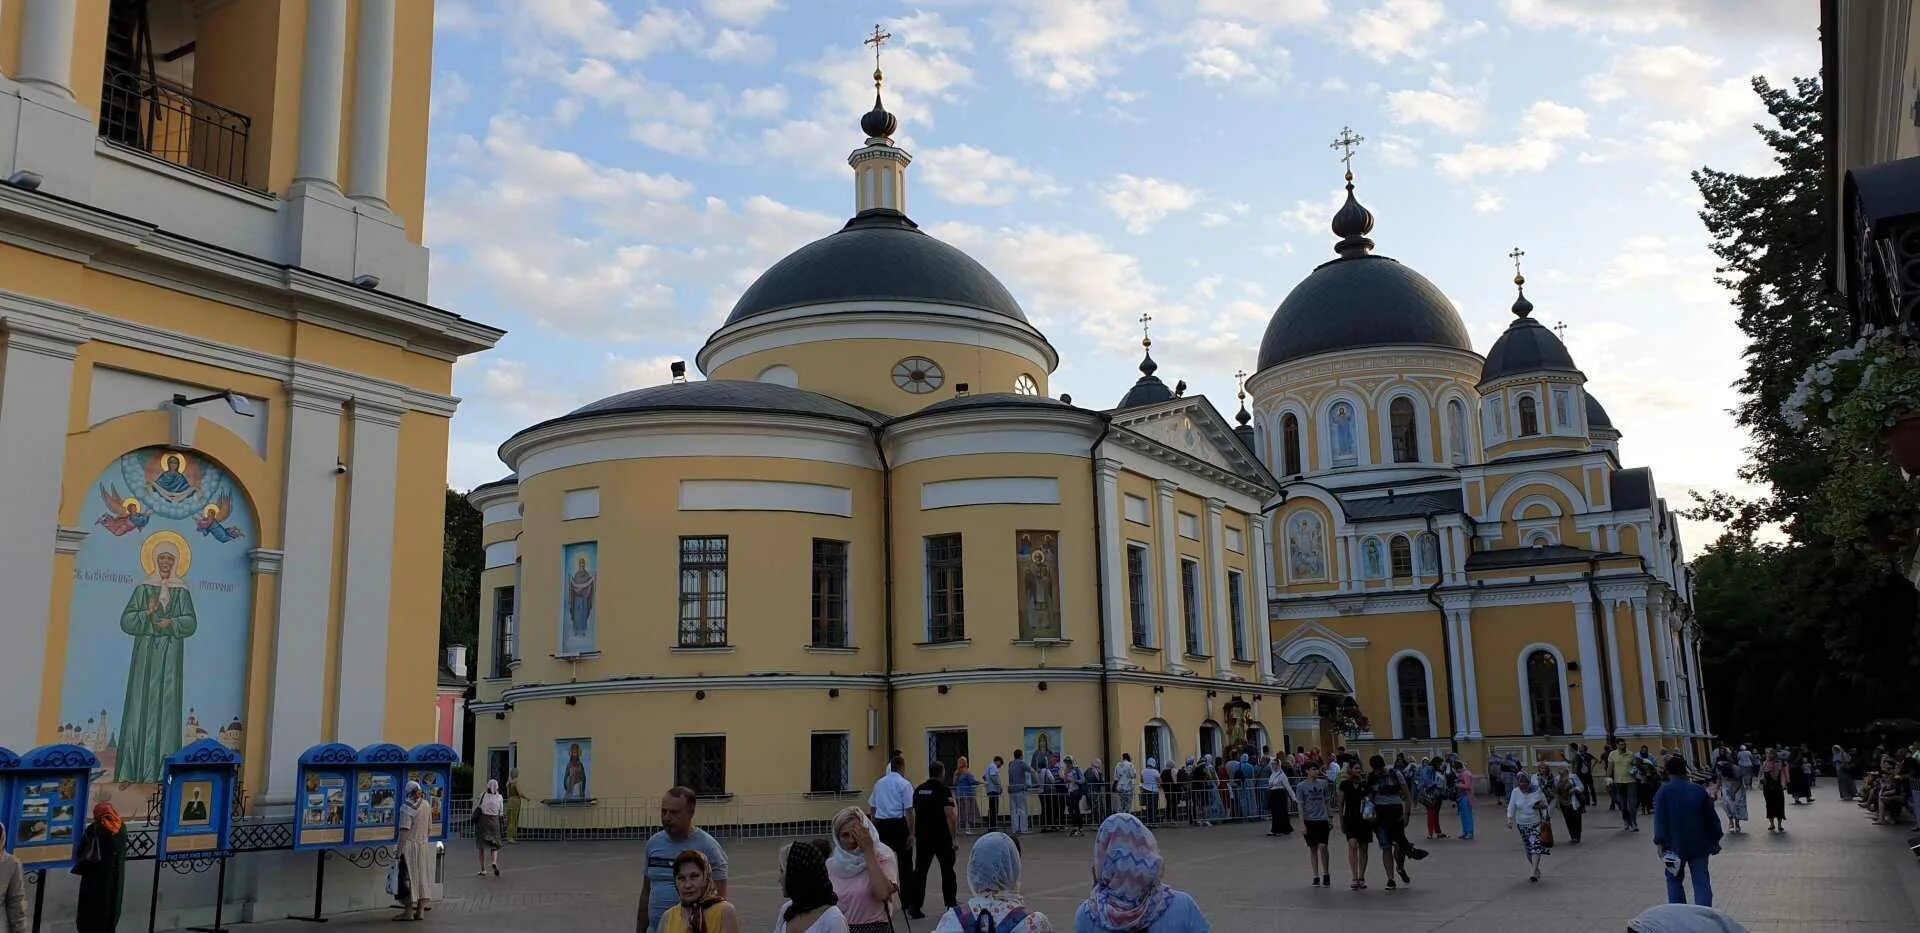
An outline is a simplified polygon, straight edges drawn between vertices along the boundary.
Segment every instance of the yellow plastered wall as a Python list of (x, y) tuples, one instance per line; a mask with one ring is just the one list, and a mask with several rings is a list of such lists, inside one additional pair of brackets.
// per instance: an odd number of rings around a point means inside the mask
[[(958, 384), (966, 383), (971, 394), (1014, 392), (1016, 378), (1024, 374), (1033, 378), (1043, 396), (1048, 393), (1048, 372), (1021, 356), (978, 345), (919, 340), (879, 339), (834, 339), (750, 353), (716, 368), (708, 376), (714, 379), (756, 380), (769, 366), (784, 365), (796, 371), (798, 387), (889, 414), (907, 414), (956, 395)], [(940, 367), (944, 380), (937, 390), (919, 395), (907, 393), (893, 383), (893, 366), (909, 357), (929, 358)]]
[(394, 541), (388, 636), (389, 678), (386, 735), (417, 742), (430, 741), (433, 733), (443, 561), (445, 493), (449, 422), (445, 417), (412, 411), (403, 416), (398, 447), (398, 482), (395, 488)]
[[(1124, 470), (1117, 475), (1117, 488), (1121, 495), (1115, 505), (1118, 512), (1108, 520), (1115, 521), (1122, 544), (1122, 561), (1129, 545), (1145, 546), (1147, 553), (1146, 615), (1150, 645), (1159, 646), (1164, 639), (1165, 627), (1163, 585), (1159, 540), (1158, 495), (1150, 477)], [(1131, 616), (1122, 629), (1127, 632), (1128, 652), (1131, 662), (1152, 671), (1165, 671), (1164, 653), (1159, 647), (1143, 648), (1133, 644)], [(1147, 523), (1136, 522), (1125, 518), (1125, 502), (1128, 495), (1144, 500), (1147, 504)], [(1127, 579), (1124, 562), (1116, 578), (1125, 586)], [(1123, 593), (1122, 606), (1130, 606)]]
[[(1426, 658), (1434, 690), (1428, 697), (1430, 731), (1435, 736), (1446, 736), (1455, 731), (1450, 714), (1450, 687), (1447, 674), (1443, 631), (1439, 611), (1427, 612), (1359, 615), (1340, 619), (1336, 627), (1343, 635), (1364, 637), (1370, 641), (1368, 647), (1350, 650), (1348, 655), (1355, 669), (1355, 692), (1362, 711), (1370, 719), (1373, 733), (1383, 741), (1393, 740), (1390, 667), (1394, 655), (1405, 649), (1417, 650)], [(1483, 667), (1481, 677), (1488, 676)]]
[(1553, 644), (1567, 661), (1580, 664), (1580, 671), (1566, 671), (1569, 687), (1569, 705), (1565, 712), (1567, 733), (1579, 733), (1585, 721), (1580, 683), (1587, 676), (1600, 676), (1605, 667), (1599, 658), (1581, 657), (1571, 603), (1537, 605), (1476, 607), (1472, 612), (1472, 633), (1475, 650), (1482, 732), (1488, 736), (1517, 736), (1522, 728), (1520, 709), (1526, 698), (1520, 688), (1517, 665), (1521, 649), (1537, 642)]
[[(518, 606), (521, 664), (515, 679), (535, 684), (647, 674), (682, 676), (776, 670), (818, 673), (880, 670), (883, 665), (881, 527), (879, 474), (862, 468), (798, 460), (684, 457), (598, 462), (535, 475), (519, 484), (523, 514), (519, 549), (524, 587)], [(679, 538), (683, 536), (728, 536), (727, 635), (732, 647), (724, 652), (678, 649)], [(853, 517), (767, 511), (679, 511), (679, 484), (682, 479), (727, 479), (811, 483), (852, 488)], [(849, 601), (854, 654), (811, 654), (802, 649), (810, 642), (811, 544), (815, 537), (849, 542)], [(563, 546), (584, 541), (598, 541), (597, 640), (601, 657), (573, 662), (556, 659), (561, 607)], [(600, 517), (561, 521), (564, 493), (590, 487), (600, 489)]]
[[(894, 741), (907, 758), (909, 775), (924, 775), (928, 731), (939, 729), (967, 729), (970, 761), (977, 773), (996, 753), (1011, 761), (1013, 750), (1021, 747), (1026, 727), (1061, 728), (1062, 751), (1082, 764), (1102, 755), (1100, 686), (1093, 682), (1049, 682), (1044, 692), (1035, 682), (952, 684), (944, 696), (934, 686), (897, 689), (895, 695), (897, 726)], [(869, 774), (868, 783), (878, 774)]]
[[(1646, 720), (1642, 675), (1639, 660), (1639, 631), (1631, 604), (1622, 602), (1615, 605), (1608, 614), (1617, 632), (1622, 701), (1627, 721), (1615, 724), (1620, 727), (1643, 724)], [(1658, 653), (1654, 654), (1656, 680), (1658, 676)]]
[[(1095, 592), (1096, 543), (1092, 533), (1094, 507), (1091, 467), (1085, 458), (1053, 455), (966, 455), (922, 461), (899, 467), (893, 473), (896, 634), (895, 671), (922, 671), (956, 667), (997, 667), (1070, 666), (1099, 663), (1100, 618)], [(1019, 637), (1016, 532), (1023, 530), (1059, 531), (1059, 572), (1063, 637), (1072, 644), (1043, 647), (1013, 644)], [(925, 536), (960, 533), (962, 539), (966, 647), (929, 647), (916, 644), (926, 640)], [(994, 477), (1056, 477), (1062, 501), (1057, 505), (977, 505), (921, 510), (921, 486), (932, 481)]]
[(1637, 555), (1643, 554), (1639, 524), (1625, 524), (1620, 526), (1618, 536), (1620, 549), (1622, 553)]

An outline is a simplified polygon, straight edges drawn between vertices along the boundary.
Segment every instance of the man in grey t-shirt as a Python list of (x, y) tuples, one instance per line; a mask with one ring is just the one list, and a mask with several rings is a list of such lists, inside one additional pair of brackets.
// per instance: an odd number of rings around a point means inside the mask
[(658, 927), (661, 916), (679, 901), (674, 881), (673, 861), (682, 852), (690, 849), (702, 853), (710, 862), (717, 892), (723, 899), (728, 893), (728, 865), (725, 851), (709, 833), (694, 826), (696, 795), (690, 788), (676, 786), (667, 791), (662, 800), (661, 815), (662, 829), (649, 838), (645, 846), (646, 864), (636, 933), (645, 933)]

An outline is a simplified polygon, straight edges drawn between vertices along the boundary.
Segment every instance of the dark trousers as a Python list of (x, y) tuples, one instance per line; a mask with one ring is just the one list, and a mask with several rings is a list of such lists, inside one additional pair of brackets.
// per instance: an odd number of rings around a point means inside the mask
[(1156, 791), (1143, 791), (1142, 796), (1146, 814), (1145, 821), (1149, 826), (1157, 824), (1160, 818), (1159, 795)]
[(1570, 841), (1576, 843), (1580, 841), (1582, 829), (1582, 811), (1573, 807), (1563, 804), (1560, 809), (1565, 821)]
[(988, 814), (986, 826), (987, 831), (995, 831), (999, 829), (998, 823), (1000, 794), (988, 794), (987, 798), (988, 804)]
[(1292, 830), (1288, 809), (1290, 800), (1284, 791), (1277, 789), (1270, 789), (1267, 793), (1267, 802), (1272, 815), (1271, 832), (1278, 834), (1290, 834)]
[(950, 909), (957, 906), (957, 881), (954, 867), (956, 851), (951, 840), (931, 840), (919, 846), (913, 862), (913, 870), (906, 879), (902, 896), (903, 908), (913, 914), (921, 914), (925, 896), (928, 871), (935, 862), (939, 863), (944, 908)]
[(895, 851), (900, 866), (909, 866), (913, 864), (913, 850), (907, 818), (873, 820), (881, 842)]

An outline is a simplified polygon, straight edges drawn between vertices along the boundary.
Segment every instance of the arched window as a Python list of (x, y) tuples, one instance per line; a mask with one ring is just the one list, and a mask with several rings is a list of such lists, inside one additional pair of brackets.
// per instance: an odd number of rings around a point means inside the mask
[(1426, 668), (1419, 658), (1408, 656), (1397, 661), (1395, 673), (1399, 714), (1402, 731), (1401, 738), (1414, 739), (1432, 738), (1430, 703), (1427, 691)]
[(1302, 472), (1301, 465), (1300, 435), (1298, 417), (1292, 413), (1286, 413), (1282, 419), (1282, 474), (1289, 476), (1296, 475)]
[(1391, 540), (1390, 549), (1391, 576), (1396, 579), (1409, 578), (1413, 576), (1413, 568), (1411, 548), (1409, 540), (1405, 535), (1397, 535)]
[(1467, 463), (1467, 424), (1464, 404), (1458, 399), (1448, 401), (1447, 414), (1449, 441), (1451, 448), (1450, 459), (1453, 464), (1460, 465)]
[(1518, 400), (1519, 422), (1519, 436), (1532, 436), (1539, 434), (1537, 404), (1532, 395), (1522, 395)]
[(1389, 412), (1393, 458), (1395, 463), (1410, 463), (1420, 461), (1418, 432), (1412, 400), (1402, 395), (1391, 402)]
[(1220, 728), (1213, 720), (1208, 720), (1201, 725), (1199, 732), (1199, 743), (1200, 753), (1204, 755), (1212, 755), (1217, 758), (1222, 753)]
[(1566, 733), (1565, 712), (1561, 703), (1559, 662), (1550, 651), (1536, 650), (1527, 658), (1527, 699), (1532, 716), (1533, 735), (1560, 735)]
[(1543, 532), (1535, 532), (1530, 537), (1528, 541), (1528, 547), (1535, 548), (1543, 548), (1551, 545), (1552, 543), (1550, 536)]

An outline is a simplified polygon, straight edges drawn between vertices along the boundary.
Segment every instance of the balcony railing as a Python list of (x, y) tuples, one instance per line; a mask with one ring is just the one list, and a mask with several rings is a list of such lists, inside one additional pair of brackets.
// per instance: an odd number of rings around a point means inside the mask
[(248, 180), (247, 157), (251, 117), (192, 96), (189, 90), (154, 77), (108, 67), (103, 85), (99, 124), (99, 136), (113, 143), (140, 151), (161, 160), (226, 182), (259, 189)]

